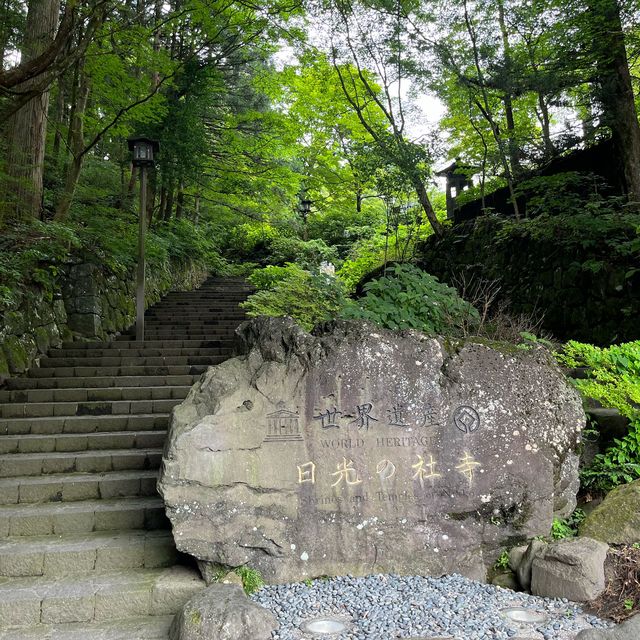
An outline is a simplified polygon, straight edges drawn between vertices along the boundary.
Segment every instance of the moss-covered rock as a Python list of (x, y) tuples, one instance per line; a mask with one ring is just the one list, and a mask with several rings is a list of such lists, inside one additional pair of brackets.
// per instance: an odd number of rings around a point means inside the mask
[(4, 354), (2, 349), (0, 349), (0, 384), (2, 384), (5, 379), (9, 376), (10, 372), (8, 362)]
[(631, 483), (619, 486), (608, 494), (603, 502), (586, 517), (580, 528), (580, 534), (611, 544), (632, 544), (640, 541), (640, 480)]
[(22, 373), (28, 368), (30, 360), (28, 352), (24, 345), (17, 336), (11, 335), (4, 340), (3, 345), (4, 356), (8, 365), (8, 368), (11, 373)]

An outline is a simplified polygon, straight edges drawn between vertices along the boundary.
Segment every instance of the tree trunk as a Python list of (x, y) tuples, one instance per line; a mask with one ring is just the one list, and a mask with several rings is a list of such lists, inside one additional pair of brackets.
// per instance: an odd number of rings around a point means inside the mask
[(634, 96), (625, 45), (625, 41), (618, 2), (614, 0), (592, 0), (590, 4), (591, 38), (596, 54), (596, 60), (600, 86), (599, 97), (604, 109), (604, 121), (611, 129), (613, 142), (620, 157), (623, 175), (629, 200), (635, 202), (640, 202), (640, 128), (635, 107)]
[(57, 87), (57, 91), (55, 111), (54, 121), (55, 125), (55, 131), (52, 155), (52, 160), (53, 166), (57, 168), (59, 160), (62, 140), (62, 126), (64, 122), (65, 112), (65, 100), (64, 75), (62, 75), (58, 78)]
[(164, 213), (163, 217), (164, 221), (169, 221), (171, 217), (173, 212), (174, 194), (174, 182), (175, 181), (171, 180), (167, 189), (167, 194)]
[[(520, 159), (520, 153), (516, 138), (512, 95), (509, 87), (506, 87), (503, 101), (507, 126), (508, 146), (509, 157), (512, 171), (514, 175), (520, 174), (522, 170)], [(501, 0), (498, 3), (498, 17), (502, 38), (504, 53), (504, 63), (507, 81), (509, 83), (513, 72), (510, 41), (505, 18), (504, 2)]]
[[(411, 181), (418, 197), (418, 199), (423, 210), (432, 227), (436, 237), (441, 238), (444, 233), (442, 226), (438, 219), (429, 199), (424, 181), (414, 173), (411, 177)], [(418, 220), (418, 224), (420, 224), (421, 220)]]
[(183, 215), (184, 209), (184, 183), (180, 180), (177, 197), (176, 206), (176, 219), (181, 219)]
[(551, 159), (555, 154), (555, 148), (551, 139), (550, 126), (550, 118), (549, 109), (542, 92), (538, 92), (538, 117), (541, 125), (543, 137), (544, 153), (545, 159)]
[[(20, 220), (39, 217), (43, 194), (44, 157), (46, 138), (46, 119), (49, 102), (49, 91), (45, 91), (30, 100), (8, 119), (6, 124), (7, 138), (6, 172), (7, 193), (11, 194), (11, 199), (7, 204), (5, 213), (9, 218)], [(22, 60), (29, 60), (38, 56), (54, 39), (59, 17), (59, 0), (30, 0), (28, 6), (27, 20), (22, 53)], [(18, 86), (17, 91), (28, 91), (35, 85), (32, 79)]]
[(78, 81), (79, 85), (76, 92), (76, 98), (72, 117), (69, 128), (69, 146), (72, 156), (71, 161), (66, 170), (64, 190), (56, 209), (55, 220), (62, 221), (66, 219), (73, 199), (83, 164), (85, 147), (84, 142), (84, 129), (83, 125), (89, 93), (89, 81), (83, 69), (83, 61), (79, 61), (78, 66)]

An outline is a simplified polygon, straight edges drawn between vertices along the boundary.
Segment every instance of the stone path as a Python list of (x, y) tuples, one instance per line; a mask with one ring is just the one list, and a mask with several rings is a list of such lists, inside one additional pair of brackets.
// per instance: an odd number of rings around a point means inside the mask
[(156, 493), (156, 480), (171, 409), (185, 398), (190, 388), (207, 367), (231, 356), (233, 332), (245, 315), (237, 306), (249, 291), (241, 279), (210, 279), (196, 292), (172, 292), (146, 313), (146, 342), (136, 342), (132, 332), (111, 342), (72, 342), (52, 350), (26, 377), (10, 379), (0, 394), (0, 640), (164, 640), (173, 615), (203, 584), (196, 570), (179, 564), (161, 499)]

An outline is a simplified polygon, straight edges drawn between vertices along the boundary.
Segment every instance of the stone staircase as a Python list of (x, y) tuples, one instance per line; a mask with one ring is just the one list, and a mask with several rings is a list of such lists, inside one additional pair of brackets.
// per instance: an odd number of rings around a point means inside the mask
[(197, 292), (172, 292), (146, 313), (145, 343), (136, 342), (134, 330), (110, 342), (72, 342), (50, 351), (26, 377), (9, 379), (0, 394), (0, 640), (165, 640), (172, 617), (188, 598), (204, 586), (197, 571), (179, 562), (161, 500), (156, 492), (156, 480), (171, 409), (185, 398), (191, 386), (208, 367), (231, 356), (233, 332), (245, 315), (237, 306), (250, 292), (243, 280), (210, 278)]

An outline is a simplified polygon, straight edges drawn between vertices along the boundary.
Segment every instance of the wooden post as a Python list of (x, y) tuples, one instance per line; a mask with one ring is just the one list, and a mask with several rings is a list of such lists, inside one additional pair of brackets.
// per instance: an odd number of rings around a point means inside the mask
[(141, 165), (140, 170), (141, 183), (140, 194), (139, 229), (137, 276), (136, 297), (136, 341), (144, 341), (144, 324), (145, 302), (145, 246), (146, 212), (147, 180), (147, 168)]

